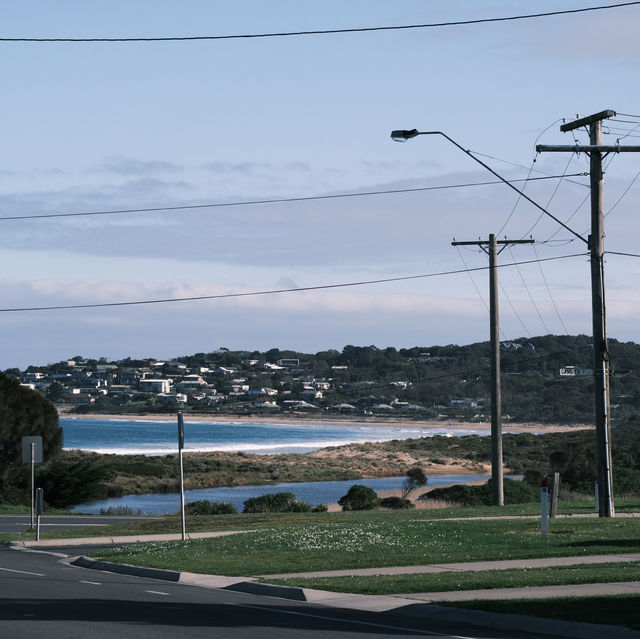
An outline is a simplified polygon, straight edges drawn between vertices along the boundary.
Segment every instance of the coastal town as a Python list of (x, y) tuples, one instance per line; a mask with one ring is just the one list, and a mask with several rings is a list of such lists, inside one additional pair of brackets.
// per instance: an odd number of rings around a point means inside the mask
[[(487, 342), (463, 346), (437, 346), (405, 349), (349, 346), (313, 354), (274, 349), (265, 352), (233, 351), (226, 348), (164, 360), (154, 358), (113, 360), (75, 357), (52, 364), (5, 370), (25, 387), (35, 390), (54, 403), (61, 413), (152, 414), (169, 413), (178, 410), (194, 414), (273, 415), (279, 414), (352, 416), (357, 418), (390, 416), (411, 419), (450, 419), (483, 423), (488, 420), (490, 387)], [(589, 363), (589, 345), (586, 336), (549, 336), (502, 342), (505, 420), (557, 423), (587, 423), (590, 409), (588, 382), (593, 376)], [(610, 346), (623, 374), (616, 378), (611, 406), (613, 419), (626, 418), (640, 411), (640, 386), (636, 372), (640, 357), (640, 346), (612, 341)]]
[[(317, 377), (309, 372), (310, 364), (297, 358), (279, 358), (272, 362), (257, 358), (244, 358), (234, 366), (225, 366), (205, 357), (198, 363), (187, 363), (181, 359), (166, 361), (152, 359), (109, 362), (103, 359), (96, 361), (77, 357), (31, 370), (10, 372), (20, 380), (22, 386), (42, 392), (57, 405), (68, 411), (79, 406), (110, 409), (143, 403), (145, 408), (152, 410), (183, 408), (187, 407), (196, 410), (217, 411), (231, 407), (269, 412), (284, 411), (318, 411), (358, 414), (369, 414), (394, 411), (421, 413), (434, 409), (446, 410), (451, 407), (477, 409), (481, 406), (472, 399), (453, 399), (448, 406), (426, 407), (401, 399), (411, 382), (400, 379), (381, 384), (377, 381), (367, 380), (350, 383), (343, 381), (349, 368), (345, 365), (329, 366), (330, 376)], [(362, 389), (371, 389), (373, 393), (362, 398)]]

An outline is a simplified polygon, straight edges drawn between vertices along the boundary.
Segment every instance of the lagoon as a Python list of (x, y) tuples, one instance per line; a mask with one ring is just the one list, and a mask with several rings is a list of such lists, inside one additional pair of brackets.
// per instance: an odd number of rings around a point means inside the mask
[[(284, 483), (261, 485), (226, 487), (185, 491), (185, 502), (201, 500), (231, 502), (239, 512), (242, 512), (244, 500), (269, 493), (292, 492), (296, 497), (312, 506), (335, 503), (356, 483), (371, 487), (375, 492), (400, 489), (405, 477), (386, 477), (386, 478), (339, 481)], [(76, 506), (72, 511), (78, 513), (99, 514), (101, 510), (106, 510), (110, 508), (127, 507), (133, 511), (151, 515), (172, 514), (179, 512), (180, 506), (180, 497), (178, 493), (161, 494), (132, 495), (93, 502)], [(427, 487), (421, 490), (449, 484), (485, 481), (489, 479), (489, 475), (443, 475), (429, 477)]]

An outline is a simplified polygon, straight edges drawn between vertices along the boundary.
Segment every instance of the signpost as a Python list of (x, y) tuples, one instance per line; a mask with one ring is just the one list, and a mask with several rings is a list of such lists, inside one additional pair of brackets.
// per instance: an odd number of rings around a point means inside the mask
[(34, 513), (35, 491), (35, 464), (43, 462), (43, 451), (42, 436), (27, 436), (22, 438), (22, 464), (31, 464), (31, 513), (30, 528), (34, 529)]
[(37, 488), (36, 491), (35, 505), (36, 513), (36, 541), (39, 541), (40, 535), (40, 518), (43, 512), (44, 500), (44, 490), (41, 488)]
[(181, 525), (182, 540), (185, 541), (186, 537), (185, 514), (184, 486), (183, 471), (183, 459), (184, 437), (184, 423), (182, 413), (178, 411), (177, 415), (178, 429), (179, 466), (180, 484)]
[(545, 476), (542, 481), (541, 486), (541, 530), (542, 534), (547, 534), (548, 532), (549, 517), (548, 508), (548, 478), (549, 477)]

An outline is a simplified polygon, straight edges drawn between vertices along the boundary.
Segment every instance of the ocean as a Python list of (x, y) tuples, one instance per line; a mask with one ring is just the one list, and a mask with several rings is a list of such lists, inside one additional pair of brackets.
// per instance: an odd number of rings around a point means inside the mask
[[(459, 436), (475, 434), (486, 435), (487, 431), (473, 428), (451, 431), (445, 424), (441, 427), (390, 426), (385, 424), (314, 422), (268, 422), (236, 421), (228, 419), (213, 419), (206, 421), (191, 421), (185, 416), (185, 451), (221, 451), (254, 453), (258, 454), (301, 453), (331, 446), (338, 446), (347, 444), (405, 439), (436, 435)], [(79, 449), (103, 453), (126, 454), (162, 455), (177, 452), (177, 421), (155, 420), (151, 418), (128, 418), (90, 419), (63, 417), (59, 420), (64, 434), (64, 450)]]

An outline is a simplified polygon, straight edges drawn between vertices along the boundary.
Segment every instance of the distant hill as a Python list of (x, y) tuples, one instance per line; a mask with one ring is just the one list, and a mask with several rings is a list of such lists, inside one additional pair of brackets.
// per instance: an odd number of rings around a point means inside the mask
[[(347, 345), (341, 350), (321, 351), (313, 354), (274, 348), (264, 352), (222, 349), (182, 356), (166, 362), (150, 359), (126, 359), (113, 362), (76, 358), (44, 367), (29, 367), (26, 372), (8, 371), (39, 388), (53, 401), (77, 404), (76, 412), (135, 413), (174, 412), (178, 406), (186, 412), (213, 412), (244, 415), (304, 412), (360, 416), (371, 415), (427, 419), (443, 417), (468, 421), (488, 421), (490, 414), (490, 342), (482, 342), (464, 346), (453, 345), (404, 348)], [(593, 423), (592, 339), (587, 336), (546, 336), (516, 339), (501, 344), (502, 404), (504, 421), (532, 421), (542, 423)], [(619, 424), (640, 413), (640, 345), (630, 342), (624, 343), (610, 339), (612, 421)], [(140, 383), (142, 377), (170, 380), (171, 391), (150, 388)]]

